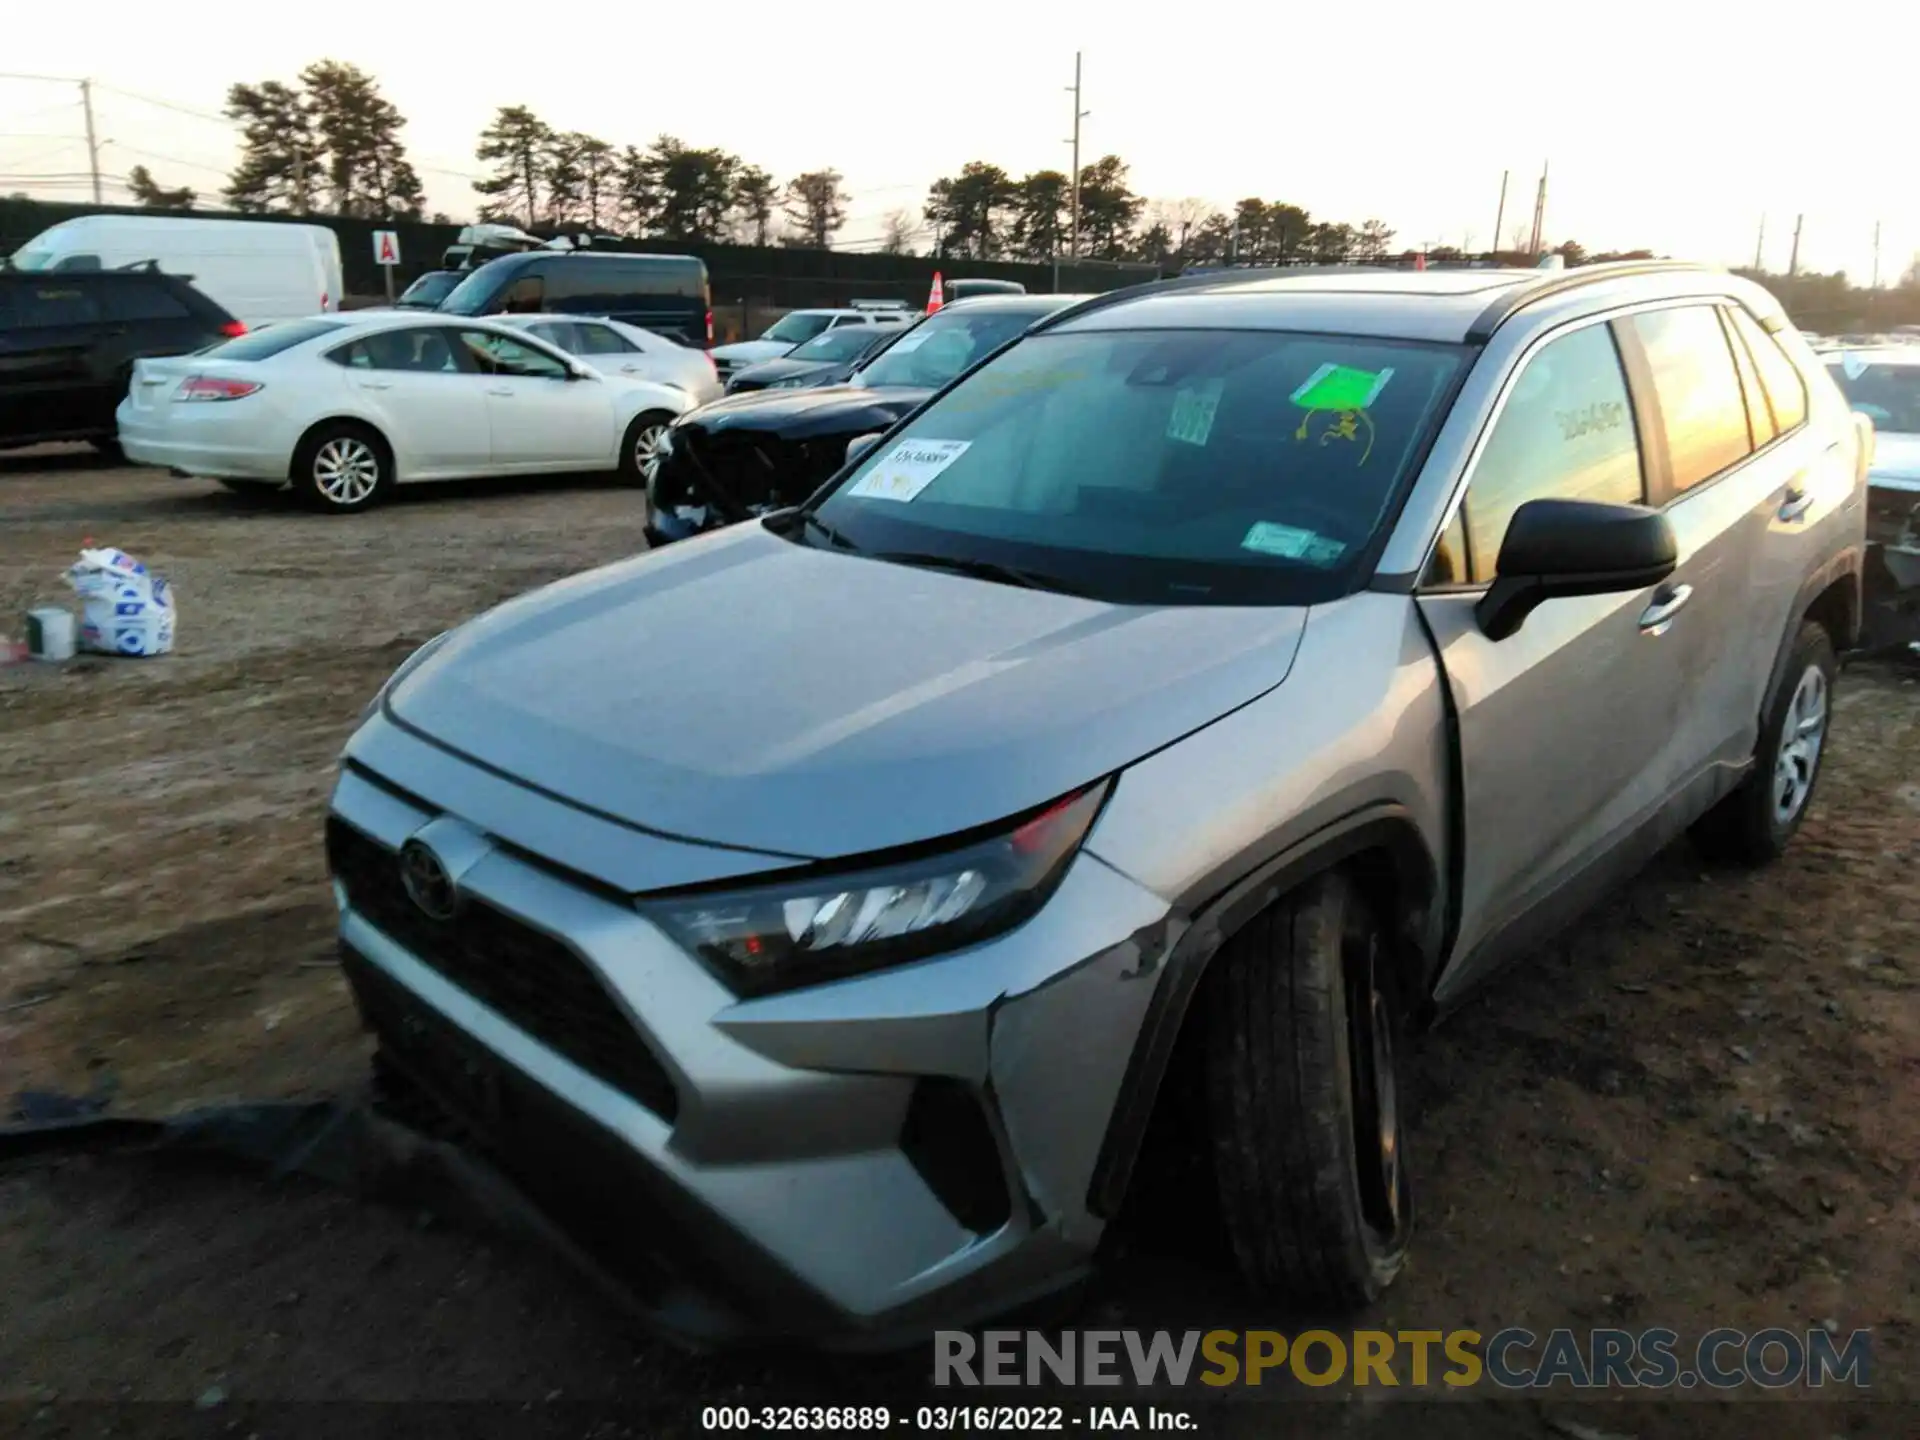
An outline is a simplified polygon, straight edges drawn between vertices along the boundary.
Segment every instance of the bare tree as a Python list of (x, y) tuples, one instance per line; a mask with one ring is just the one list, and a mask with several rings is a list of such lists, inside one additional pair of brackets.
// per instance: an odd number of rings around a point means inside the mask
[(880, 253), (899, 255), (910, 255), (914, 253), (913, 246), (923, 231), (923, 227), (909, 209), (897, 209), (888, 213), (884, 219)]

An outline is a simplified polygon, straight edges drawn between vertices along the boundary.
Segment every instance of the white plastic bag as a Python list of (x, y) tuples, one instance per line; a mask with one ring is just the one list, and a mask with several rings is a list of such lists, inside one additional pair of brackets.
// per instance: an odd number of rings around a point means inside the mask
[(87, 651), (137, 657), (161, 655), (170, 652), (174, 643), (176, 613), (169, 584), (134, 558), (116, 549), (86, 549), (66, 574), (70, 584), (83, 600), (80, 646)]

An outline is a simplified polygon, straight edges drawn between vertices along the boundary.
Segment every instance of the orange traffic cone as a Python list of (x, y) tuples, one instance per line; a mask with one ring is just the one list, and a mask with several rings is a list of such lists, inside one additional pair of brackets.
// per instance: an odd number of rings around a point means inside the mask
[(1416, 254), (1413, 268), (1418, 271), (1424, 271), (1427, 267), (1427, 262), (1425, 252), (1420, 252)]
[(943, 305), (943, 285), (941, 273), (937, 271), (933, 277), (929, 296), (925, 312), (930, 315), (941, 309)]

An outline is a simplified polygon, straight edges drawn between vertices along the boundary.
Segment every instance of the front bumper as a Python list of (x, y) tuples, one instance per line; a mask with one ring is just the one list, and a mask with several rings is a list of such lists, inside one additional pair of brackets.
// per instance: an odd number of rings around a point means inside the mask
[[(1072, 1283), (1084, 1273), (1105, 1226), (1086, 1200), (1110, 1116), (1175, 931), (1163, 901), (1083, 852), (1042, 914), (1011, 933), (973, 949), (820, 987), (743, 1002), (625, 902), (616, 886), (560, 868), (578, 861), (532, 842), (570, 828), (581, 857), (605, 855), (590, 833), (608, 822), (512, 787), (376, 717), (350, 747), (329, 823), (345, 960), (365, 1017), (398, 1062), (481, 1135), (503, 1168), (668, 1328), (704, 1342), (747, 1335), (854, 1349), (904, 1345), (941, 1326), (973, 1323)], [(441, 849), (452, 832), (468, 911), (452, 927), (407, 912), (396, 853), (416, 836)], [(723, 853), (647, 836), (643, 846), (663, 885), (678, 884)]]
[(1869, 484), (1867, 540), (1896, 587), (1904, 589), (1920, 585), (1920, 486), (1911, 482), (1893, 483), (1873, 479)]

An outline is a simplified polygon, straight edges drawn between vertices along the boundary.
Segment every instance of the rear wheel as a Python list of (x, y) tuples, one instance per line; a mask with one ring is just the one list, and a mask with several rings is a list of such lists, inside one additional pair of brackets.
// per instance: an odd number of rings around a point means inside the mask
[(630, 483), (645, 486), (651, 483), (660, 458), (660, 442), (675, 418), (670, 412), (650, 411), (641, 414), (630, 423), (623, 440), (620, 459), (620, 474)]
[(332, 513), (349, 513), (364, 510), (386, 498), (394, 485), (391, 454), (382, 438), (368, 427), (350, 421), (324, 422), (305, 437), (295, 453), (291, 477), (295, 491), (309, 507)]
[(1350, 878), (1338, 872), (1317, 878), (1274, 904), (1229, 941), (1207, 979), (1207, 1085), (1212, 1157), (1225, 1228), (1243, 1275), (1260, 1290), (1354, 1309), (1372, 1301), (1392, 1282), (1404, 1264), (1412, 1232), (1413, 1204), (1403, 1145), (1398, 1056), (1403, 1034), (1403, 1008), (1385, 931)]
[(1690, 833), (1697, 848), (1710, 859), (1753, 867), (1778, 860), (1805, 817), (1822, 764), (1838, 665), (1830, 636), (1822, 625), (1807, 620), (1801, 624), (1781, 678), (1768, 701), (1750, 772), (1739, 786), (1696, 822)]

